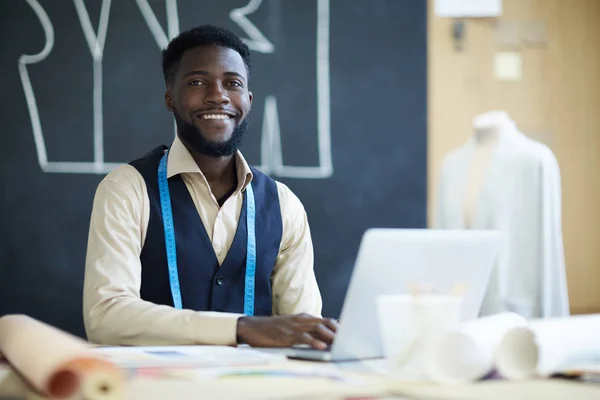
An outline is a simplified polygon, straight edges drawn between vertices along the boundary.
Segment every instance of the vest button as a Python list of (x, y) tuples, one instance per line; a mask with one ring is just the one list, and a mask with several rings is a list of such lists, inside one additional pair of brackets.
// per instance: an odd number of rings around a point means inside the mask
[(220, 286), (221, 285), (225, 282), (224, 281), (222, 277), (220, 276), (219, 275), (216, 279), (216, 284)]

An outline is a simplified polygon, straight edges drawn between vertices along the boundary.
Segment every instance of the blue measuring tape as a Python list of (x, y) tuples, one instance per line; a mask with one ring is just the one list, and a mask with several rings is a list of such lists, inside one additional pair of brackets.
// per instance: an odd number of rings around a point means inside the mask
[(255, 276), (256, 262), (256, 250), (255, 227), (255, 203), (252, 185), (250, 184), (246, 187), (247, 223), (247, 246), (246, 269), (245, 282), (244, 305), (244, 314), (250, 316), (254, 315)]
[[(173, 300), (174, 307), (177, 309), (182, 309), (182, 300), (177, 267), (176, 244), (169, 187), (167, 177), (167, 166), (168, 150), (160, 160), (158, 171), (158, 183), (162, 214), (170, 284)], [(255, 201), (251, 183), (246, 189), (247, 254), (246, 259), (246, 267), (244, 297), (244, 314), (251, 316), (254, 314), (255, 280), (256, 262), (255, 214)]]

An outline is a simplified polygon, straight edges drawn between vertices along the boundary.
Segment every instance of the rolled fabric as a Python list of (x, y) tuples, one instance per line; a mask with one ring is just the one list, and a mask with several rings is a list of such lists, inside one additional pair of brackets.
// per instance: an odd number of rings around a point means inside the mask
[(496, 351), (495, 360), (498, 372), (505, 378), (513, 380), (524, 380), (539, 377), (544, 377), (567, 370), (583, 363), (597, 361), (600, 357), (600, 314), (533, 320), (527, 326), (512, 329), (505, 334)]
[(429, 378), (439, 383), (446, 384), (457, 384), (473, 382), (482, 378), (494, 370), (494, 357), (496, 348), (506, 333), (513, 328), (526, 326), (527, 322), (525, 318), (516, 313), (506, 312), (462, 323), (456, 327), (442, 334), (431, 347), (426, 364), (426, 372)]
[(98, 355), (92, 353), (90, 344), (81, 339), (25, 315), (6, 315), (0, 318), (0, 353), (9, 363), (36, 391), (45, 396), (61, 399), (70, 397), (79, 392), (86, 400), (114, 400), (124, 398), (125, 378), (123, 372), (112, 363)]

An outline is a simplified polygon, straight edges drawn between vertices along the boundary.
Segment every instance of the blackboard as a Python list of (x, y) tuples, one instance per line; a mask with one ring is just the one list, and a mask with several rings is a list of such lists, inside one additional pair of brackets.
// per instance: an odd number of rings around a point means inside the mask
[(81, 312), (82, 283), (90, 213), (96, 185), (111, 168), (140, 156), (159, 144), (171, 144), (174, 124), (163, 103), (164, 85), (160, 65), (160, 50), (168, 39), (180, 31), (205, 22), (227, 27), (249, 40), (254, 66), (250, 87), (255, 96), (250, 129), (242, 149), (247, 159), (290, 187), (299, 197), (307, 210), (315, 248), (315, 268), (324, 303), (323, 315), (339, 316), (362, 233), (369, 227), (423, 228), (426, 223), (426, 2), (418, 0), (204, 0), (73, 0), (3, 0), (0, 4), (0, 78), (2, 85), (2, 197), (0, 233), (0, 314), (23, 312), (76, 334), (84, 336)]

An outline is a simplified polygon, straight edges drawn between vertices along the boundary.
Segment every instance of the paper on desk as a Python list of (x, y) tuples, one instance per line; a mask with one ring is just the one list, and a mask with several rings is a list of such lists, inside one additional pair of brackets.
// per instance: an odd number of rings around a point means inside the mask
[(527, 323), (526, 319), (518, 314), (508, 312), (485, 317), (463, 323), (441, 335), (432, 347), (426, 367), (429, 378), (440, 383), (448, 384), (472, 382), (482, 378), (493, 370), (495, 350), (506, 332), (515, 327), (524, 327)]
[(200, 393), (202, 399), (231, 399), (242, 400), (291, 399), (295, 400), (321, 398), (338, 399), (359, 398), (374, 398), (388, 392), (387, 384), (378, 376), (366, 373), (349, 372), (340, 370), (336, 363), (328, 363), (286, 360), (272, 365), (256, 367), (234, 368), (199, 368), (165, 369), (158, 379), (143, 374), (132, 379), (128, 399), (137, 400), (196, 398)]
[(450, 386), (446, 385), (407, 384), (403, 382), (390, 382), (390, 392), (400, 396), (404, 395), (407, 399), (438, 400), (568, 400), (598, 400), (600, 396), (600, 387), (596, 385), (588, 385), (565, 380), (547, 380), (514, 381), (498, 380), (487, 380), (470, 384)]
[(520, 380), (529, 379), (537, 376), (544, 377), (575, 368), (580, 364), (587, 363), (594, 363), (600, 361), (600, 314), (533, 320), (527, 326), (515, 328), (506, 333), (497, 350), (495, 359), (498, 372), (507, 379)]
[(26, 389), (24, 384), (21, 378), (12, 370), (8, 364), (4, 364), (1, 360), (0, 362), (0, 399), (18, 399), (23, 397), (26, 393)]
[(258, 366), (271, 364), (278, 361), (286, 360), (285, 355), (264, 352), (250, 348), (240, 347), (204, 345), (188, 345), (184, 346), (144, 346), (122, 347), (99, 347), (92, 350), (95, 354), (101, 356), (122, 368), (129, 369), (160, 368), (212, 368)]
[(363, 382), (355, 377), (338, 371), (334, 371), (327, 369), (308, 367), (300, 367), (290, 368), (283, 366), (277, 368), (239, 368), (177, 369), (168, 370), (160, 377), (167, 378), (178, 378), (188, 380), (239, 380), (246, 381), (249, 379), (263, 379), (275, 382), (283, 380), (304, 380), (309, 383), (315, 380), (322, 380), (351, 385), (361, 385)]
[(54, 398), (67, 398), (79, 393), (87, 399), (94, 400), (109, 400), (122, 398), (124, 391), (124, 378), (118, 368), (112, 363), (91, 353), (89, 345), (84, 341), (25, 315), (6, 315), (0, 318), (0, 353), (9, 363), (40, 394)]

